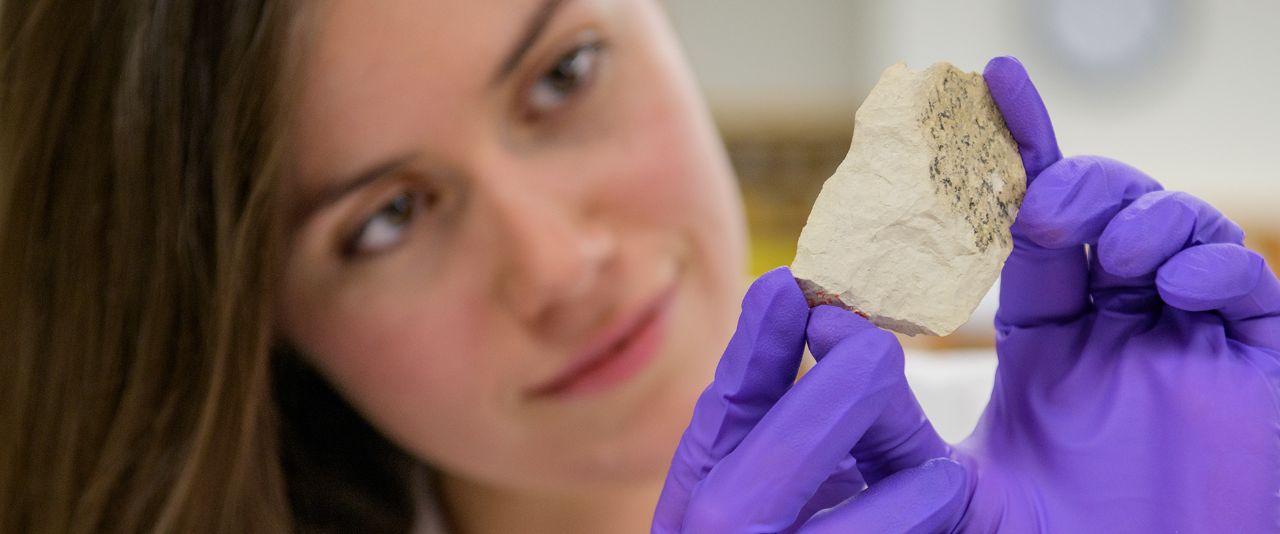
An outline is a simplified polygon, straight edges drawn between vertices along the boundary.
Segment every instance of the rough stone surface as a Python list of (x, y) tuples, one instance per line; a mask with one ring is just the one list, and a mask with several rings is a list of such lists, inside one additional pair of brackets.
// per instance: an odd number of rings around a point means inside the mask
[(905, 334), (946, 335), (965, 322), (996, 279), (1012, 247), (1010, 229), (1025, 191), (1025, 174), (1017, 148), (980, 74), (964, 72), (941, 62), (917, 73), (900, 64), (888, 68), (857, 112), (851, 150), (833, 175), (826, 181), (801, 234), (792, 271), (812, 304), (837, 304), (861, 313), (877, 325)]

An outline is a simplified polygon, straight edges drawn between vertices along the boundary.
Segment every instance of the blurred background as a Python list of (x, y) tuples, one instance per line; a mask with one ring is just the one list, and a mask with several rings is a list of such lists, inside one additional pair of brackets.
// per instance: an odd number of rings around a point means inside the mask
[[(1280, 106), (1276, 102), (1280, 78), (1280, 2), (1269, 0), (1196, 1), (1188, 0), (959, 0), (944, 2), (920, 0), (670, 0), (666, 4), (731, 154), (746, 199), (753, 244), (752, 274), (791, 262), (797, 238), (818, 191), (848, 150), (855, 111), (883, 69), (900, 60), (917, 69), (946, 60), (965, 70), (980, 71), (990, 57), (1012, 54), (1024, 61), (1048, 106), (1064, 154), (1098, 154), (1122, 160), (1146, 171), (1170, 189), (1186, 191), (1208, 200), (1247, 229), (1249, 245), (1267, 255), (1272, 267), (1280, 264), (1280, 170), (1275, 161), (1280, 149)], [(971, 322), (945, 338), (907, 338), (908, 375), (943, 435), (954, 440), (967, 434), (989, 392), (995, 361), (991, 349), (994, 300), (988, 297)]]

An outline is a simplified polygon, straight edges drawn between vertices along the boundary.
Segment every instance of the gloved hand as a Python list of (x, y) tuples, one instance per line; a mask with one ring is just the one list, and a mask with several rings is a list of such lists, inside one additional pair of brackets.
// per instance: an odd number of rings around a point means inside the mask
[[(966, 509), (953, 528), (965, 532), (1280, 532), (1280, 284), (1260, 256), (1242, 246), (1243, 232), (1212, 207), (1188, 194), (1161, 191), (1158, 183), (1132, 167), (1101, 157), (1062, 158), (1044, 105), (1022, 66), (1014, 58), (996, 58), (984, 71), (990, 90), (1019, 146), (1030, 183), (1014, 229), (1015, 248), (1004, 269), (996, 322), (999, 365), (991, 399), (974, 433), (948, 453), (966, 468)], [(872, 489), (882, 475), (903, 467), (899, 455), (934, 449), (936, 436), (923, 435), (910, 424), (886, 419), (868, 431), (855, 455)], [(911, 501), (879, 505), (886, 514)], [(856, 333), (858, 324), (850, 319), (845, 329)]]
[[(836, 524), (856, 524), (860, 532), (933, 532), (960, 516), (965, 479), (959, 465), (945, 458), (902, 468), (857, 498), (858, 509), (839, 504), (865, 487), (850, 453), (861, 436), (907, 389), (902, 370), (902, 352), (896, 338), (859, 317), (831, 306), (815, 309), (815, 321), (809, 325), (810, 312), (802, 293), (787, 268), (778, 268), (760, 277), (746, 293), (737, 330), (721, 359), (713, 382), (697, 401), (692, 419), (677, 449), (654, 517), (653, 532), (761, 533), (793, 530), (818, 510), (843, 519)], [(834, 317), (843, 327), (830, 345), (809, 344), (819, 362), (793, 385), (806, 339), (806, 326), (819, 329)], [(822, 532), (820, 526), (806, 527), (803, 532)], [(945, 455), (941, 449), (929, 457)]]

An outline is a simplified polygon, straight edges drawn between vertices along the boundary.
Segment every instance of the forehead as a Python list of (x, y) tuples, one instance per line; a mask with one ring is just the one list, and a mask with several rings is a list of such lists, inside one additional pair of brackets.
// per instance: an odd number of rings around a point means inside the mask
[(304, 51), (302, 84), (292, 129), (297, 149), (297, 175), (348, 174), (362, 155), (402, 148), (393, 146), (440, 129), (465, 123), (459, 119), (477, 106), (486, 93), (491, 76), (522, 30), (526, 20), (541, 2), (536, 0), (329, 0), (318, 10), (310, 46)]

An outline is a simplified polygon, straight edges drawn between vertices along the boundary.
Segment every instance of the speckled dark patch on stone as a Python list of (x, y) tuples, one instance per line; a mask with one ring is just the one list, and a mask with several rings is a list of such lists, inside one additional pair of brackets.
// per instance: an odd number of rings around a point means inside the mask
[(1009, 230), (1025, 189), (1025, 181), (1016, 147), (994, 102), (989, 95), (981, 75), (963, 73), (952, 67), (944, 71), (941, 82), (928, 89), (927, 105), (918, 120), (928, 133), (934, 149), (931, 153), (930, 176), (940, 200), (949, 204), (956, 213), (962, 215), (973, 230), (975, 245), (983, 252), (993, 243), (1010, 246)]

